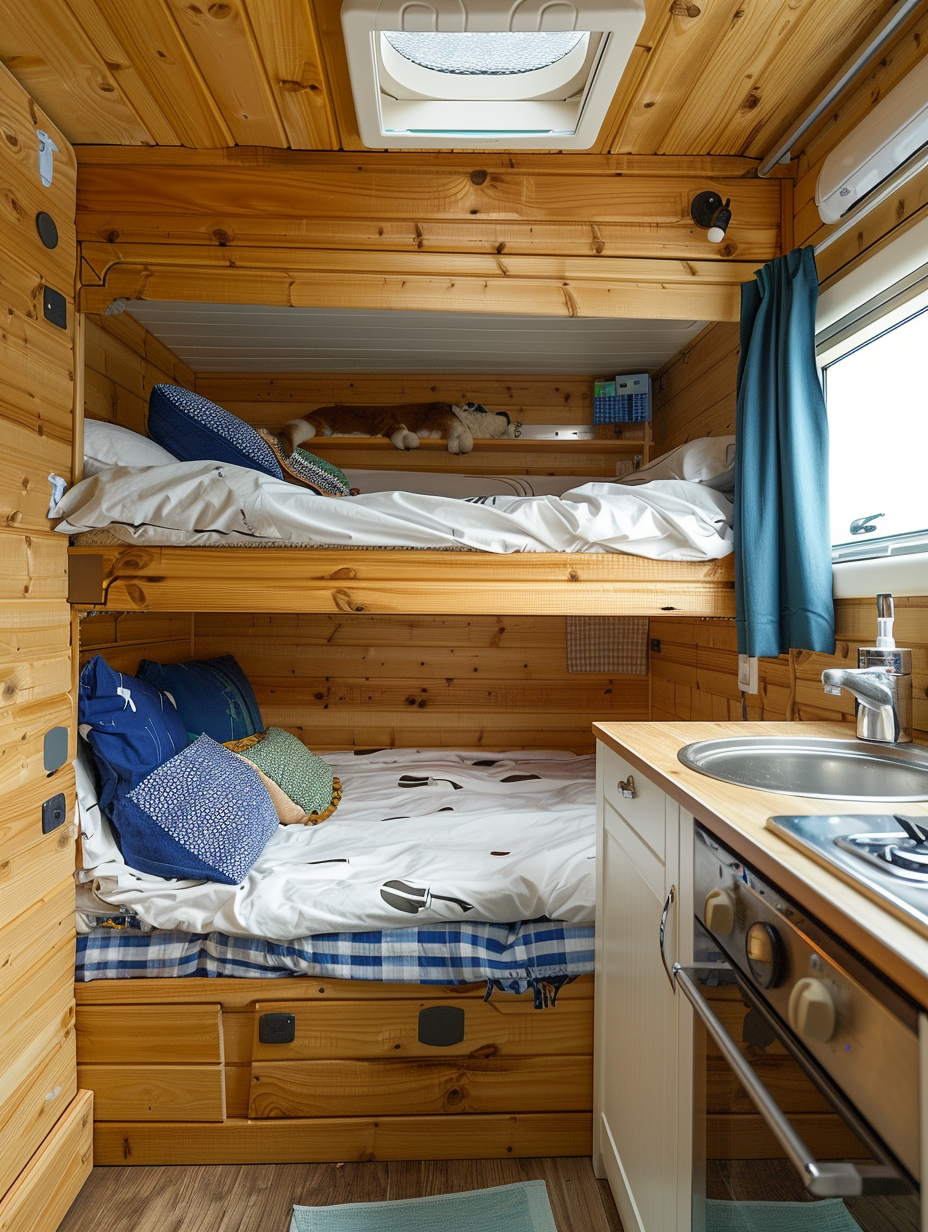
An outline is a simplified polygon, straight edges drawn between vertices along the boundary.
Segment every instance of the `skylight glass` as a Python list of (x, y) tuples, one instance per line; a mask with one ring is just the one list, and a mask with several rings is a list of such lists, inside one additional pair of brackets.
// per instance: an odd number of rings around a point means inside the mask
[(400, 55), (420, 67), (447, 74), (478, 76), (507, 76), (532, 72), (549, 66), (564, 58), (589, 36), (586, 32), (505, 32), (423, 33), (385, 32), (382, 37)]

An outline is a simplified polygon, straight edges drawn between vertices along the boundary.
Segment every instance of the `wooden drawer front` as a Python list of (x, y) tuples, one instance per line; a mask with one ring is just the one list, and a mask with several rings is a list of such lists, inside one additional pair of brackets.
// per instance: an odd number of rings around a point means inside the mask
[[(518, 1000), (501, 995), (486, 1003), (479, 1001), (405, 1001), (308, 1003), (265, 1003), (256, 1005), (252, 1060), (300, 1060), (470, 1056), (478, 1057), (556, 1055), (584, 1055), (592, 1052), (592, 999), (561, 1000), (555, 1009), (535, 1010), (530, 999)], [(452, 1007), (463, 1014), (463, 1039), (444, 1047), (420, 1042), (420, 1011), (431, 1011), (437, 1007)], [(258, 1038), (263, 1014), (289, 1013), (295, 1017), (295, 1037), (292, 1043), (264, 1044)]]
[(61, 942), (74, 935), (74, 909), (75, 899), (73, 878), (70, 874), (32, 907), (0, 930), (0, 1006), (9, 990), (36, 967), (45, 961), (45, 956)]
[(78, 1005), (76, 1018), (78, 1059), (80, 1065), (149, 1064), (176, 1065), (187, 1064), (220, 1065), (223, 1060), (222, 1022), (221, 1007), (217, 1004), (195, 1005), (127, 1005)]
[[(612, 806), (662, 862), (665, 858), (665, 794), (641, 772), (636, 770), (609, 748), (600, 745), (599, 754), (603, 759), (603, 791), (606, 802)], [(631, 797), (623, 796), (618, 783), (628, 781), (630, 776), (633, 780), (635, 796)]]
[(219, 1122), (225, 1119), (225, 1101), (222, 1065), (81, 1065), (78, 1069), (78, 1080), (81, 1086), (94, 1092), (95, 1119), (99, 1121), (127, 1120), (132, 1121), (186, 1121)]
[(0, 1203), (0, 1232), (55, 1232), (68, 1209), (90, 1172), (93, 1160), (93, 1098), (91, 1092), (79, 1091), (50, 1133)]
[(485, 1060), (339, 1061), (266, 1062), (253, 1065), (249, 1114), (253, 1118), (318, 1116), (410, 1115), (475, 1113), (583, 1111), (592, 1107), (592, 1058), (588, 1056), (564, 1056), (553, 1062), (547, 1058), (494, 1058)]
[(38, 966), (0, 997), (0, 1093), (15, 1088), (25, 1079), (56, 1039), (73, 1031), (74, 1019), (74, 943), (70, 939), (62, 944)]
[(69, 1029), (58, 1037), (26, 1079), (15, 1088), (0, 1090), (0, 1193), (5, 1192), (74, 1097), (77, 1089), (74, 1032)]

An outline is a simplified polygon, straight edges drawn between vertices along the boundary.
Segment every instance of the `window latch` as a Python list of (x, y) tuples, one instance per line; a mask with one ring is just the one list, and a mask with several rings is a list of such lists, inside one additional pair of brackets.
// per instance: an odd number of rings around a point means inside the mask
[(877, 529), (874, 523), (876, 519), (884, 517), (885, 513), (877, 513), (854, 519), (850, 524), (850, 534), (855, 535), (872, 532)]

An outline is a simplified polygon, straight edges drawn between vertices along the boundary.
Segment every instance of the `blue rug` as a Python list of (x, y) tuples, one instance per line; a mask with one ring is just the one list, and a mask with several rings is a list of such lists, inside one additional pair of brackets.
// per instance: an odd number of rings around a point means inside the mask
[(408, 1200), (345, 1204), (325, 1207), (294, 1206), (290, 1232), (557, 1232), (544, 1181), (533, 1181), (485, 1189)]
[(804, 1202), (738, 1202), (707, 1200), (706, 1205), (706, 1232), (861, 1232), (860, 1225), (852, 1218), (841, 1199)]

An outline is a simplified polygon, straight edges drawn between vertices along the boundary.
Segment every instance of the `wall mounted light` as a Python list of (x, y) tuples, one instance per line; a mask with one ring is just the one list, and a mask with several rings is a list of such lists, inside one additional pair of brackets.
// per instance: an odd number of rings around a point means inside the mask
[(731, 222), (730, 197), (723, 202), (717, 192), (705, 191), (698, 194), (691, 203), (691, 217), (697, 226), (707, 229), (707, 238), (710, 243), (721, 243)]

